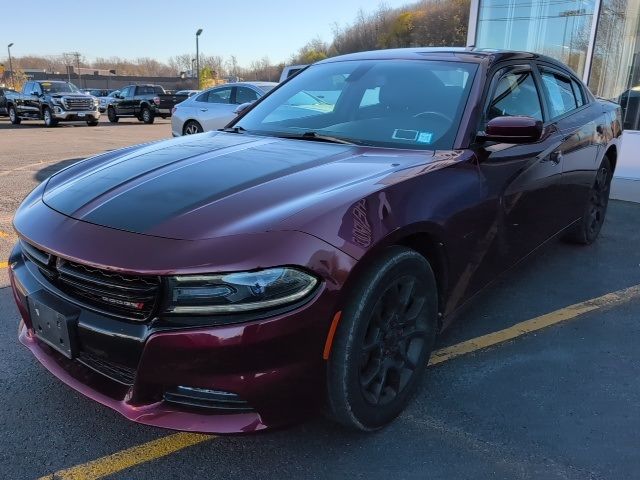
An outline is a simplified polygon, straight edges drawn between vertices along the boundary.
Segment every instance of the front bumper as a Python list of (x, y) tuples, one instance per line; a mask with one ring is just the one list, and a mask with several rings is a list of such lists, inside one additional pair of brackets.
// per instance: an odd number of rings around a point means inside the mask
[[(140, 423), (177, 430), (212, 433), (230, 433), (251, 432), (290, 424), (318, 410), (324, 400), (325, 384), (325, 364), (321, 356), (330, 321), (335, 312), (341, 279), (326, 281), (308, 302), (284, 313), (240, 323), (216, 326), (169, 326), (171, 320), (159, 315), (146, 322), (127, 321), (84, 308), (60, 296), (34, 264), (24, 258), (18, 244), (9, 260), (9, 274), (14, 296), (22, 318), (19, 339), (49, 371), (75, 390), (117, 411), (127, 418)], [(53, 303), (66, 302), (67, 306), (77, 311), (77, 358), (69, 359), (34, 336), (27, 299), (36, 297), (45, 302), (49, 295)], [(217, 408), (202, 408), (168, 402), (164, 395), (179, 386), (234, 393), (250, 407), (241, 413), (229, 413)], [(74, 221), (76, 228), (102, 231), (102, 236), (117, 236), (121, 240), (104, 243), (120, 245), (125, 237), (142, 237)], [(333, 263), (341, 273), (349, 270), (353, 260), (338, 251)], [(299, 254), (312, 257), (318, 248), (326, 249), (326, 244), (309, 236), (310, 250)], [(148, 237), (141, 240), (150, 251), (165, 240)], [(58, 221), (70, 223), (53, 211), (45, 227), (51, 227)], [(107, 248), (93, 248), (98, 255), (113, 255)], [(51, 248), (61, 256), (60, 246), (54, 238)], [(228, 250), (228, 245), (219, 244), (214, 250)], [(296, 254), (292, 260), (305, 265)], [(224, 270), (246, 268), (238, 265)], [(284, 263), (276, 254), (275, 262)], [(300, 246), (304, 239), (296, 237)], [(279, 237), (273, 243), (283, 243)]]
[(100, 113), (98, 109), (94, 110), (78, 111), (67, 111), (57, 106), (53, 110), (53, 116), (56, 120), (67, 121), (97, 121), (100, 117)]

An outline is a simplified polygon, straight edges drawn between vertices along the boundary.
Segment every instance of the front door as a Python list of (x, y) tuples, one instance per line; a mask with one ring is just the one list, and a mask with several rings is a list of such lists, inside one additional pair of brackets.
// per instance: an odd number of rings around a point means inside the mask
[[(495, 225), (490, 234), (495, 238), (485, 239), (490, 246), (486, 262), (509, 266), (521, 259), (557, 232), (561, 223), (557, 214), (562, 195), (560, 184), (562, 172), (562, 157), (553, 153), (559, 144), (557, 128), (552, 125), (546, 125), (541, 141), (529, 144), (513, 144), (490, 142), (478, 145), (476, 150), (479, 160), (479, 166), (485, 187), (495, 212)], [(542, 121), (546, 120), (546, 107), (540, 92), (540, 81), (532, 65), (513, 65), (497, 70), (490, 83), (481, 129), (493, 118), (501, 116), (528, 116)], [(487, 264), (482, 276), (476, 280), (482, 283), (498, 273)]]

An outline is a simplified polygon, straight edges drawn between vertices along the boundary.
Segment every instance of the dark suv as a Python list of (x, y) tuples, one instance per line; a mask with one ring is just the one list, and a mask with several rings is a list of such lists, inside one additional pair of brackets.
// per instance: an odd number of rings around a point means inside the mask
[(15, 95), (7, 99), (7, 110), (12, 124), (20, 124), (22, 120), (44, 120), (45, 126), (54, 127), (61, 121), (84, 121), (91, 126), (97, 125), (100, 116), (97, 99), (82, 92), (73, 84), (61, 81), (27, 81), (23, 87), (21, 94)]

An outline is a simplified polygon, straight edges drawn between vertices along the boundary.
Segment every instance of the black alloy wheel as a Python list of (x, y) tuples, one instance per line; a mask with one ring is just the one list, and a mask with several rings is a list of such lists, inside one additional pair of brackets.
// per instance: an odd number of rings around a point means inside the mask
[(119, 121), (119, 117), (116, 115), (116, 111), (115, 110), (113, 107), (109, 107), (107, 111), (108, 120), (112, 123), (116, 123)]
[(327, 399), (329, 414), (336, 421), (350, 428), (363, 431), (373, 431), (386, 425), (401, 413), (418, 387), (436, 338), (438, 321), (438, 297), (436, 280), (428, 261), (415, 250), (395, 245), (386, 249), (375, 259), (371, 260), (351, 287), (336, 332), (327, 367)]
[(585, 211), (581, 220), (570, 230), (565, 238), (568, 242), (586, 245), (592, 244), (598, 237), (604, 223), (608, 206), (612, 176), (612, 170), (610, 160), (605, 156), (596, 174), (595, 180), (589, 194)]

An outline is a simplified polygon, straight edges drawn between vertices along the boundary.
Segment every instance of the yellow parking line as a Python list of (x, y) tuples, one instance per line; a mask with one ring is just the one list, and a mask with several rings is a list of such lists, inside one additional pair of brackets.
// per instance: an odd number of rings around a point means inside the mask
[(177, 433), (130, 448), (99, 459), (42, 477), (38, 480), (81, 480), (98, 479), (140, 464), (145, 463), (208, 440), (215, 438), (214, 436), (188, 433)]
[[(435, 365), (475, 351), (506, 342), (515, 338), (577, 317), (588, 312), (620, 304), (635, 298), (640, 298), (640, 284), (632, 287), (614, 292), (589, 300), (519, 323), (511, 327), (448, 347), (433, 352), (429, 365)], [(40, 478), (39, 480), (93, 480), (117, 473), (128, 468), (160, 458), (194, 445), (218, 437), (198, 434), (179, 433), (171, 435), (140, 445)]]
[(455, 345), (434, 351), (428, 365), (434, 365), (479, 350), (511, 340), (515, 338), (574, 318), (591, 311), (625, 302), (640, 296), (640, 285), (634, 286), (566, 307), (561, 309), (514, 325), (508, 328), (472, 339)]
[(0, 269), (6, 268), (8, 267), (8, 263), (7, 261), (3, 261), (1, 262), (0, 263)]
[(10, 236), (10, 234), (1, 230), (0, 231), (0, 238), (9, 238)]

